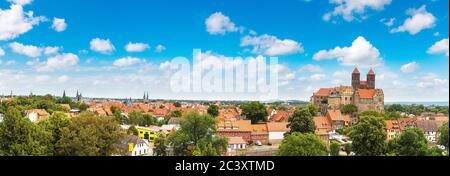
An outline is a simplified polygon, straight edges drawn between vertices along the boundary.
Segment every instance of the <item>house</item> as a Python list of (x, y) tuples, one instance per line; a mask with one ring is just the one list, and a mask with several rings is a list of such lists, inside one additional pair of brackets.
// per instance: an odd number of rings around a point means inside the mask
[(281, 143), (281, 142), (284, 138), (284, 134), (289, 131), (289, 128), (287, 127), (288, 123), (284, 122), (278, 123), (280, 122), (269, 122), (271, 123), (267, 123), (267, 127), (269, 136), (268, 135), (269, 141), (269, 143), (273, 144), (277, 143)]
[(438, 129), (438, 123), (434, 120), (420, 120), (416, 122), (417, 126), (417, 128), (422, 129), (426, 138), (427, 138), (428, 142), (433, 143), (437, 142), (436, 141), (436, 137)]
[(316, 128), (315, 132), (316, 134), (323, 133), (328, 133), (332, 131), (333, 131), (332, 124), (332, 123), (328, 118), (323, 116), (318, 116), (320, 117), (314, 117), (314, 120), (313, 118)]
[(398, 120), (400, 124), (400, 128), (403, 130), (407, 129), (408, 128), (416, 128), (417, 126), (416, 122), (418, 121), (417, 117), (412, 117), (414, 118), (403, 118)]
[(158, 135), (159, 129), (155, 130), (157, 129), (152, 128), (140, 127), (139, 126), (137, 127), (136, 128), (138, 132), (138, 136), (142, 139), (146, 140), (150, 142), (154, 142)]
[(249, 142), (257, 144), (266, 144), (269, 142), (268, 137), (269, 136), (266, 124), (251, 124), (251, 120), (243, 120), (227, 119), (229, 120), (222, 121), (218, 124), (217, 133), (218, 135), (226, 137), (241, 137), (247, 142)]
[(241, 137), (227, 137), (228, 139), (228, 144), (227, 151), (230, 153), (237, 153), (237, 151), (241, 150), (245, 150), (247, 142)]
[(289, 112), (287, 111), (278, 110), (280, 111), (275, 111), (275, 114), (271, 115), (269, 120), (273, 122), (287, 122), (289, 118)]
[(330, 109), (327, 112), (326, 116), (328, 119), (330, 123), (331, 121), (332, 129), (334, 130), (346, 127), (349, 127), (351, 124), (352, 120), (350, 115), (343, 115), (340, 110), (336, 110)]
[(397, 120), (385, 120), (385, 130), (387, 135), (387, 139), (388, 141), (393, 139), (400, 135), (401, 133), (401, 129), (400, 122)]
[(127, 135), (121, 139), (120, 148), (126, 156), (151, 156), (153, 153), (152, 149), (149, 143), (145, 140), (136, 136), (131, 135)]
[(160, 131), (169, 133), (175, 131), (179, 129), (181, 127), (178, 125), (163, 125), (160, 127)]
[(46, 119), (49, 118), (50, 114), (45, 110), (43, 109), (31, 109), (33, 110), (28, 110), (24, 113), (26, 113), (26, 117), (32, 122), (35, 123), (33, 122), (38, 122)]

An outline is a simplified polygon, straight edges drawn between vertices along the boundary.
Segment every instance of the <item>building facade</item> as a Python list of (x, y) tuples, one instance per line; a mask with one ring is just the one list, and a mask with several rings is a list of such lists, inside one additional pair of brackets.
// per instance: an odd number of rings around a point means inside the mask
[(342, 106), (350, 104), (355, 105), (358, 109), (359, 112), (369, 111), (373, 111), (384, 112), (384, 93), (382, 89), (376, 89), (376, 76), (375, 72), (371, 69), (366, 76), (367, 76), (366, 81), (361, 80), (359, 71), (356, 67), (352, 73), (351, 86), (342, 86), (331, 88), (322, 88), (317, 91), (313, 95), (310, 100), (312, 104), (318, 106), (321, 113), (325, 115), (329, 109), (336, 110), (341, 108)]

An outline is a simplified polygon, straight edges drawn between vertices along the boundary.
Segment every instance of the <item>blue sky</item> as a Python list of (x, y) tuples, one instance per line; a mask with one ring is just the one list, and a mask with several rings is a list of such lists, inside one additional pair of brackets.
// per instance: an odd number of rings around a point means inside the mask
[[(11, 90), (19, 94), (27, 94), (31, 91), (37, 94), (49, 93), (58, 95), (64, 90), (73, 94), (79, 89), (85, 96), (100, 97), (141, 97), (144, 91), (149, 91), (152, 98), (213, 99), (256, 99), (252, 95), (240, 94), (214, 94), (172, 93), (167, 82), (171, 75), (163, 69), (164, 63), (178, 56), (192, 58), (193, 49), (199, 49), (216, 57), (238, 57), (277, 56), (283, 69), (280, 73), (279, 99), (289, 99), (308, 100), (313, 91), (319, 88), (350, 84), (350, 73), (356, 65), (364, 74), (373, 66), (377, 74), (377, 87), (385, 89), (386, 101), (448, 101), (449, 78), (448, 55), (448, 0), (364, 0), (360, 1), (338, 0), (286, 0), (282, 1), (266, 0), (230, 1), (216, 0), (156, 0), (150, 1), (138, 0), (116, 1), (98, 0), (0, 0), (0, 93), (8, 94)], [(126, 51), (125, 46), (131, 42), (139, 52)], [(49, 47), (57, 47), (51, 52)], [(93, 44), (94, 38), (100, 41)]]

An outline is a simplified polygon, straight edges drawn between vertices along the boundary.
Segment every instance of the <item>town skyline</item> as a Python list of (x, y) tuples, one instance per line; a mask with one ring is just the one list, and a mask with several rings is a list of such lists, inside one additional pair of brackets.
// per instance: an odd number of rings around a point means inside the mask
[[(171, 59), (182, 56), (193, 62), (193, 50), (199, 49), (203, 56), (200, 60), (216, 63), (220, 61), (224, 63), (246, 58), (257, 60), (263, 58), (275, 57), (279, 58), (278, 69), (278, 99), (308, 101), (312, 93), (322, 87), (331, 87), (350, 84), (350, 73), (356, 65), (362, 73), (367, 73), (371, 67), (378, 73), (378, 87), (384, 89), (387, 102), (449, 102), (448, 42), (448, 1), (442, 0), (381, 0), (376, 3), (340, 1), (288, 0), (284, 3), (265, 2), (256, 4), (249, 1), (240, 3), (238, 7), (235, 2), (199, 1), (192, 4), (177, 0), (174, 4), (162, 1), (144, 2), (133, 0), (127, 3), (111, 2), (110, 9), (105, 9), (101, 1), (90, 2), (87, 7), (84, 1), (0, 0), (0, 25), (9, 27), (0, 29), (0, 92), (8, 95), (12, 90), (14, 94), (27, 95), (31, 92), (38, 95), (50, 94), (60, 96), (63, 89), (70, 95), (80, 90), (85, 97), (111, 98), (141, 97), (143, 92), (149, 91), (152, 99), (207, 100), (261, 100), (259, 95), (248, 93), (173, 93), (169, 81), (174, 74), (169, 68)], [(247, 9), (256, 8), (268, 13), (247, 14)], [(165, 9), (175, 9), (180, 13), (172, 13)]]

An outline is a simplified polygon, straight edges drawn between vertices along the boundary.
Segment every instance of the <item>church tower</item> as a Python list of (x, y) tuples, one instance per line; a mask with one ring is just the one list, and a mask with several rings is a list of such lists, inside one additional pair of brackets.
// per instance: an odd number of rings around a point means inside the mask
[(367, 87), (369, 89), (375, 89), (375, 78), (376, 76), (373, 70), (374, 69), (370, 69), (370, 70), (367, 75), (367, 84), (368, 82)]
[(358, 88), (359, 90), (360, 84), (360, 74), (359, 70), (355, 67), (354, 71), (352, 73), (352, 85), (353, 89), (357, 90)]

